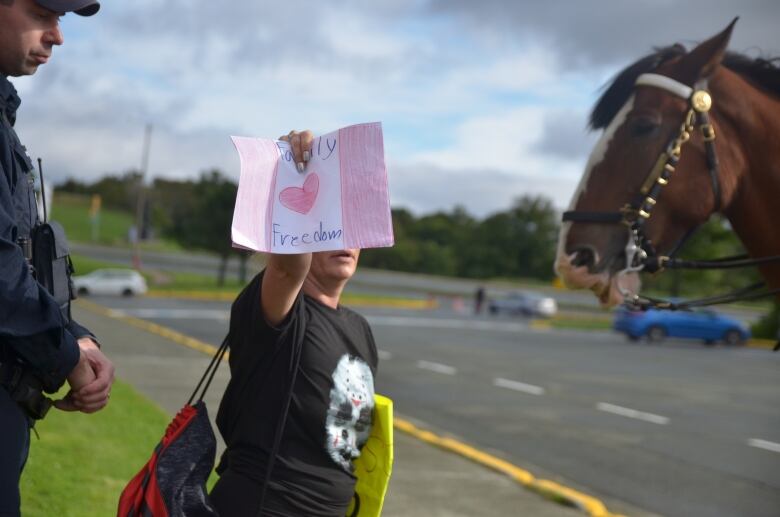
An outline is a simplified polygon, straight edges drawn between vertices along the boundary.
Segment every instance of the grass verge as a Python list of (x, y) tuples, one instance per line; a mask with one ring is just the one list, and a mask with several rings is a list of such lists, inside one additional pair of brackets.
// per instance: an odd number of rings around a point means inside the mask
[[(210, 276), (179, 272), (163, 271), (147, 271), (142, 273), (146, 279), (150, 290), (147, 296), (154, 297), (174, 297), (221, 301), (232, 301), (243, 287), (236, 279), (228, 279), (223, 286), (217, 286), (215, 278)], [(427, 309), (436, 307), (435, 300), (368, 294), (355, 294), (346, 292), (340, 300), (347, 306), (374, 306), (413, 309)], [(75, 254), (71, 256), (78, 276), (87, 274), (97, 269), (122, 267), (112, 263), (95, 260), (85, 256)]]
[(111, 404), (96, 414), (66, 413), (52, 409), (48, 416), (36, 426), (41, 440), (33, 434), (29, 458), (22, 477), (22, 514), (28, 517), (102, 517), (116, 514), (119, 495), (126, 484), (143, 466), (160, 440), (171, 417), (126, 383), (116, 381), (112, 390)]

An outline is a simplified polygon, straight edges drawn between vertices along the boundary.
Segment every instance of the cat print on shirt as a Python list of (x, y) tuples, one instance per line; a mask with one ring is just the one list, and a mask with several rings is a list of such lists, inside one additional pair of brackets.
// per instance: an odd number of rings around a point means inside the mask
[(341, 358), (333, 374), (333, 387), (330, 393), (330, 403), (326, 420), (326, 450), (335, 463), (348, 472), (353, 472), (352, 460), (360, 456), (360, 448), (367, 440), (371, 432), (372, 414), (374, 403), (374, 386), (372, 373), (368, 365), (359, 358), (345, 354)]

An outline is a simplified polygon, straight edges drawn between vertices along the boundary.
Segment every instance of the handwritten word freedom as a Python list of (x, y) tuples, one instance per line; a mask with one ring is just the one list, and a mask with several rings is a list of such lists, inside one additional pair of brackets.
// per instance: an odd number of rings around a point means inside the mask
[(273, 240), (273, 246), (279, 245), (283, 246), (287, 245), (295, 247), (305, 244), (309, 244), (323, 242), (340, 239), (342, 236), (342, 229), (332, 230), (324, 230), (322, 221), (320, 221), (318, 229), (311, 233), (304, 233), (301, 235), (293, 235), (285, 233), (279, 230), (280, 226), (278, 223), (274, 223), (272, 228)]

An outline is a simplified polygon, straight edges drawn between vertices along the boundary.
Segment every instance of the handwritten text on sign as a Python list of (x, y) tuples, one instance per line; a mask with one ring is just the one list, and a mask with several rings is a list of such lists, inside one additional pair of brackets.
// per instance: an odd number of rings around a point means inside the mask
[(254, 138), (232, 137), (241, 159), (241, 173), (232, 228), (233, 246), (274, 253), (291, 253), (391, 246), (393, 239), (383, 146), (381, 124), (373, 123), (346, 127), (315, 139), (311, 151), (312, 155), (304, 173), (298, 172), (290, 147), (286, 142)]

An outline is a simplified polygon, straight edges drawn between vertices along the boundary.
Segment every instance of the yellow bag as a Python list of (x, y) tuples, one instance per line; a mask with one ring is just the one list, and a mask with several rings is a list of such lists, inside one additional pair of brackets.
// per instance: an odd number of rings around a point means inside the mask
[(356, 478), (355, 494), (347, 512), (348, 517), (380, 517), (391, 474), (394, 456), (393, 451), (393, 403), (391, 399), (377, 394), (375, 400), (372, 431), (358, 458), (354, 463)]

